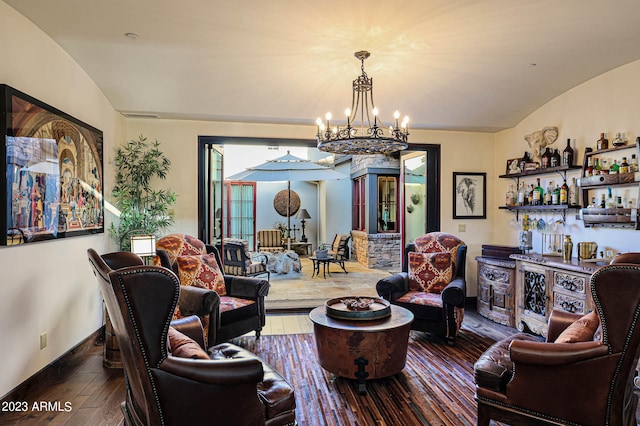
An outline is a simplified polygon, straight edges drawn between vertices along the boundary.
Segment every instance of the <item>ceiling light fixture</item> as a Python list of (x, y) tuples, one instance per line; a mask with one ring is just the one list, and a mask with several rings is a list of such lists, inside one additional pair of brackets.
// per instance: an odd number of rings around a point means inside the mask
[(352, 106), (345, 110), (346, 126), (335, 125), (331, 128), (331, 112), (326, 113), (326, 122), (323, 122), (319, 117), (316, 122), (317, 126), (317, 148), (322, 151), (331, 153), (364, 155), (371, 154), (388, 154), (408, 148), (408, 124), (409, 120), (406, 115), (400, 124), (399, 120), (400, 114), (397, 110), (394, 115), (394, 124), (386, 130), (384, 125), (378, 118), (378, 109), (374, 106), (373, 95), (373, 83), (364, 70), (364, 60), (370, 56), (369, 51), (359, 51), (353, 55), (360, 61), (362, 74), (353, 81)]

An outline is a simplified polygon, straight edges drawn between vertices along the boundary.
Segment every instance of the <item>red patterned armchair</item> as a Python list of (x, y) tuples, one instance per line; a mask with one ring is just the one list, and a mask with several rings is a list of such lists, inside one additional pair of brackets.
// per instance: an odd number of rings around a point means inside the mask
[(376, 289), (379, 295), (392, 303), (410, 310), (414, 315), (412, 329), (429, 333), (444, 338), (448, 344), (453, 344), (463, 320), (466, 294), (466, 282), (465, 278), (467, 245), (454, 235), (440, 232), (433, 232), (417, 238), (405, 247), (404, 256), (403, 272), (384, 278), (377, 283)]
[(219, 265), (222, 265), (218, 251), (213, 246), (204, 244), (201, 240), (188, 235), (178, 234), (170, 234), (159, 239), (156, 244), (157, 256), (155, 263), (172, 270), (179, 278), (182, 286), (193, 286), (215, 291), (220, 297), (219, 311), (212, 313), (210, 324), (207, 334), (208, 345), (224, 342), (254, 330), (257, 338), (260, 336), (262, 328), (265, 324), (266, 314), (264, 300), (268, 293), (270, 283), (266, 280), (249, 277), (225, 275)]

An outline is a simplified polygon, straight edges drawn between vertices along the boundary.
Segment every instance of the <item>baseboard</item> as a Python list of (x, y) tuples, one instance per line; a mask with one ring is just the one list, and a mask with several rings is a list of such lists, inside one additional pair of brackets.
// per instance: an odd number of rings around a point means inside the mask
[(59, 376), (60, 372), (77, 362), (82, 362), (82, 357), (91, 347), (104, 342), (104, 326), (94, 332), (78, 344), (33, 375), (2, 397), (0, 401), (13, 401), (26, 400), (31, 388), (41, 386), (45, 382), (55, 376)]

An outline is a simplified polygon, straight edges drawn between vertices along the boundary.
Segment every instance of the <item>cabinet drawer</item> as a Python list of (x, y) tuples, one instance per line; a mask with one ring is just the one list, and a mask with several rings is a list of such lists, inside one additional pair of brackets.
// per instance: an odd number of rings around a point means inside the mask
[(481, 264), (478, 272), (479, 278), (495, 283), (500, 283), (507, 284), (512, 283), (511, 276), (513, 270), (507, 268), (503, 268), (491, 265)]
[(570, 292), (563, 292), (555, 291), (553, 301), (554, 309), (558, 309), (566, 312), (578, 314), (586, 314), (587, 308), (586, 298), (583, 296), (581, 297), (575, 294), (571, 294)]
[(560, 288), (564, 290), (569, 292), (578, 293), (584, 295), (586, 292), (587, 282), (588, 278), (585, 276), (562, 272), (554, 271), (553, 278), (554, 288)]

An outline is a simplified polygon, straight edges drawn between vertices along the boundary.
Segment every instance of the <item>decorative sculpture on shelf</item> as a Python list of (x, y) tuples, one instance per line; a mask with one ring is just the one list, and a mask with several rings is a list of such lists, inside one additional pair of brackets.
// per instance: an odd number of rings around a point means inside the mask
[(553, 144), (558, 138), (558, 127), (547, 126), (541, 130), (529, 134), (524, 137), (528, 144), (532, 155), (532, 161), (537, 162), (541, 162), (541, 158), (547, 146)]

